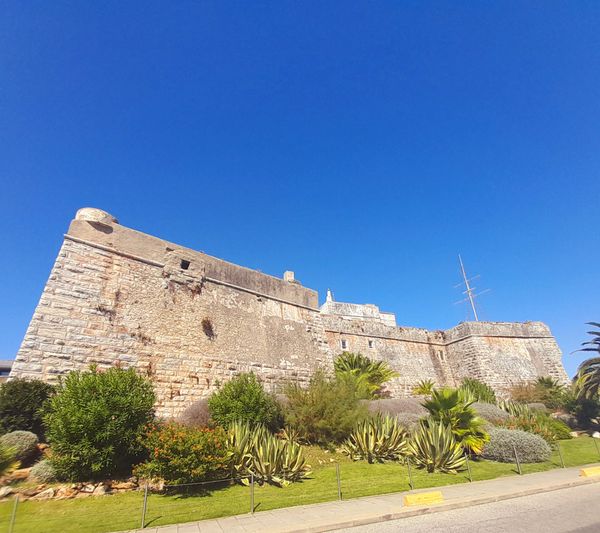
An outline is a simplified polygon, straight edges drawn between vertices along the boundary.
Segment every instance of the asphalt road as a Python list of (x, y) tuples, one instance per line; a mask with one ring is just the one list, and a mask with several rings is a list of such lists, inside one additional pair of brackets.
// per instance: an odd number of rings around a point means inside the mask
[(600, 483), (598, 483), (497, 502), (461, 509), (424, 515), (341, 530), (351, 533), (380, 533), (400, 531), (414, 533), (484, 533), (488, 532), (527, 533), (541, 532), (546, 533), (576, 532), (581, 533), (600, 533)]

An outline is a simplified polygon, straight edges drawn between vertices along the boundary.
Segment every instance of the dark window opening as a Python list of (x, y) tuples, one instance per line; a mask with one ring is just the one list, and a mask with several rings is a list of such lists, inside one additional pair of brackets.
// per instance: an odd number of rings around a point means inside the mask
[(188, 269), (190, 265), (190, 261), (185, 260), (181, 260), (181, 269), (186, 270)]
[(368, 346), (369, 348), (373, 348), (374, 346), (374, 341), (372, 340), (368, 340)]

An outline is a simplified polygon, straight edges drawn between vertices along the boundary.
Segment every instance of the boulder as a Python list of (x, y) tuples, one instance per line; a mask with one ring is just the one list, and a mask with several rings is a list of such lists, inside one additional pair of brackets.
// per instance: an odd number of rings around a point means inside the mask
[(13, 493), (13, 489), (10, 487), (6, 486), (4, 487), (0, 487), (0, 498), (4, 498)]
[(105, 485), (101, 483), (94, 489), (93, 494), (94, 496), (98, 496), (106, 494), (107, 490)]
[(124, 481), (126, 482), (113, 482), (112, 485), (112, 489), (115, 490), (132, 490), (136, 488), (137, 486), (134, 482), (128, 481)]
[(33, 500), (44, 500), (51, 499), (54, 497), (55, 493), (55, 489), (51, 487), (47, 489), (46, 489), (32, 497)]

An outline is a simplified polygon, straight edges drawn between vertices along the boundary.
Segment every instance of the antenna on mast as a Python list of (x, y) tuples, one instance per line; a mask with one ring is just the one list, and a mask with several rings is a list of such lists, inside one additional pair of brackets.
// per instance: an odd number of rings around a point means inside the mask
[(464, 284), (466, 290), (462, 292), (468, 296), (464, 299), (454, 303), (456, 304), (462, 303), (469, 302), (475, 319), (475, 321), (479, 321), (477, 310), (475, 303), (475, 298), (489, 291), (489, 289), (485, 289), (478, 294), (475, 293), (475, 287), (471, 285), (471, 281), (478, 278), (480, 276), (478, 275), (468, 279), (463, 262), (460, 254), (458, 255), (463, 281), (454, 287), (456, 288), (460, 287)]

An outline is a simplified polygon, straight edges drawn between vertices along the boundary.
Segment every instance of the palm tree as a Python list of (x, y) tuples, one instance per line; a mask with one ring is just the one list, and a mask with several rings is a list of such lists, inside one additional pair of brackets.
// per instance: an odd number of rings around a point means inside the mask
[[(599, 357), (593, 357), (581, 363), (575, 378), (575, 382), (579, 397), (591, 398), (600, 395), (600, 356)], [(582, 343), (583, 348), (577, 351), (590, 352), (595, 352), (600, 354), (600, 331), (587, 331), (587, 333), (593, 336), (592, 340)], [(588, 324), (600, 329), (600, 323), (594, 322), (588, 322)]]
[(431, 398), (422, 404), (429, 411), (431, 419), (450, 426), (456, 439), (466, 451), (476, 454), (481, 454), (484, 444), (489, 441), (489, 435), (484, 429), (484, 420), (478, 416), (472, 405), (475, 399), (469, 392), (461, 389), (444, 388), (432, 391)]
[(430, 396), (435, 387), (435, 384), (433, 380), (428, 379), (426, 380), (421, 380), (413, 387), (412, 392), (414, 395), (423, 396)]
[(391, 369), (386, 361), (374, 361), (367, 357), (359, 353), (343, 352), (334, 363), (334, 368), (336, 376), (341, 380), (346, 381), (352, 381), (355, 385), (359, 396), (366, 399), (380, 395), (383, 384), (393, 378), (398, 376), (398, 373)]

